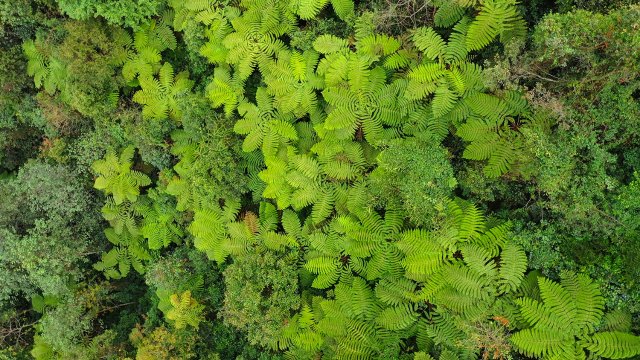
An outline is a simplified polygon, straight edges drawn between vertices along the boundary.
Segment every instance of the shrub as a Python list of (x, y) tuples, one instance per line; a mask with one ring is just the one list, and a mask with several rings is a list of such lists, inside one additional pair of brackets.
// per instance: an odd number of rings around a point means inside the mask
[[(54, 295), (63, 295), (69, 292), (68, 287), (83, 277), (82, 265), (91, 249), (99, 248), (95, 234), (99, 232), (99, 221), (97, 208), (92, 195), (68, 167), (32, 160), (21, 168), (16, 178), (0, 182), (0, 192), (4, 194), (3, 198), (12, 198), (12, 202), (3, 202), (0, 206), (0, 225), (3, 235), (0, 256), (1, 267), (0, 278), (3, 283), (0, 292), (0, 301), (6, 301), (10, 295), (24, 294), (29, 295), (36, 291)], [(9, 285), (18, 283), (22, 286)]]
[(62, 11), (74, 19), (81, 20), (88, 20), (95, 17), (102, 17), (107, 20), (110, 24), (130, 27), (134, 30), (147, 23), (150, 18), (158, 14), (164, 4), (164, 0), (61, 0), (57, 0), (61, 11)]
[(369, 179), (373, 193), (385, 204), (402, 206), (411, 220), (418, 225), (429, 225), (436, 214), (438, 208), (443, 208), (457, 185), (449, 159), (449, 152), (432, 139), (414, 137), (390, 142), (387, 148), (381, 151), (377, 158), (378, 167), (371, 174)]
[(225, 287), (225, 299), (222, 313), (225, 323), (232, 325), (242, 331), (246, 331), (249, 342), (254, 345), (269, 346), (277, 339), (284, 325), (291, 316), (300, 306), (296, 260), (292, 255), (279, 256), (269, 251), (252, 251), (243, 256), (236, 257), (233, 263), (224, 271)]

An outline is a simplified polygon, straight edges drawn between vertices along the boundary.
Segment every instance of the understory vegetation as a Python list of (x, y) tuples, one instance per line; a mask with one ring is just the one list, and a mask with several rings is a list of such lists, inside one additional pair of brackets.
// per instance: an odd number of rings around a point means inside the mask
[(632, 0), (398, 0), (0, 0), (0, 359), (119, 359), (140, 360), (413, 359), (417, 360), (514, 359), (640, 359), (640, 95), (640, 5)]

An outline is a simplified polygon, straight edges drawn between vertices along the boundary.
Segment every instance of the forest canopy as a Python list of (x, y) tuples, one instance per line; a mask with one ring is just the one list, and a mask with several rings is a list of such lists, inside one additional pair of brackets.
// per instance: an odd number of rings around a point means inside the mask
[(393, 360), (640, 359), (640, 4), (633, 0), (81, 0), (0, 0), (0, 359), (93, 360), (103, 359), (168, 360), (386, 359)]

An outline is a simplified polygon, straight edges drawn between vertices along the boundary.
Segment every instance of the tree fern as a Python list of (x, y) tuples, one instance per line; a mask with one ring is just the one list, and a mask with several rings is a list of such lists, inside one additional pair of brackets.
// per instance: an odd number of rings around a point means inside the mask
[(160, 70), (161, 66), (161, 53), (167, 49), (175, 49), (177, 42), (174, 34), (169, 25), (172, 20), (170, 13), (166, 13), (159, 21), (153, 20), (148, 24), (141, 27), (134, 35), (134, 43), (135, 51), (130, 51), (128, 59), (124, 64), (122, 71), (125, 80), (132, 82), (138, 76), (146, 78), (150, 78)]
[(190, 90), (194, 83), (189, 78), (188, 72), (184, 71), (174, 77), (173, 67), (168, 63), (164, 63), (159, 72), (158, 78), (146, 75), (139, 78), (139, 82), (142, 89), (136, 92), (133, 97), (134, 101), (143, 105), (143, 109), (142, 113), (144, 117), (152, 119), (161, 120), (165, 119), (169, 117), (175, 120), (179, 119), (180, 113), (176, 102), (177, 98)]
[(401, 56), (404, 54), (399, 52), (401, 45), (400, 41), (395, 38), (390, 36), (372, 33), (370, 35), (359, 38), (356, 44), (357, 50), (358, 53), (371, 56), (375, 59), (379, 59), (384, 56), (396, 55)]
[(124, 149), (119, 157), (112, 153), (108, 153), (104, 158), (93, 163), (92, 168), (99, 176), (95, 180), (94, 187), (112, 195), (116, 205), (120, 204), (126, 200), (134, 203), (140, 193), (140, 188), (150, 184), (150, 180), (148, 176), (138, 171), (131, 169), (135, 149), (131, 146)]
[(323, 96), (330, 106), (327, 110), (327, 115), (322, 128), (316, 129), (321, 139), (331, 138), (345, 140), (353, 138), (357, 131), (361, 131), (367, 141), (373, 145), (385, 138), (398, 137), (398, 132), (394, 129), (399, 126), (410, 108), (399, 108), (398, 95), (403, 92), (407, 82), (399, 81), (389, 83), (386, 73), (382, 65), (387, 57), (397, 54), (399, 43), (395, 38), (377, 35), (371, 35), (359, 40), (356, 46), (356, 52), (346, 49), (342, 40), (329, 36), (319, 38), (314, 44), (317, 51), (327, 53), (318, 65), (317, 73), (325, 78), (325, 86)]
[(200, 323), (203, 319), (202, 313), (204, 309), (204, 305), (199, 304), (196, 300), (191, 297), (191, 291), (187, 290), (181, 294), (172, 294), (170, 300), (172, 307), (166, 314), (167, 319), (174, 321), (176, 329), (181, 329), (189, 325), (197, 329)]
[(468, 298), (474, 299), (481, 298), (484, 292), (483, 287), (489, 285), (490, 278), (473, 270), (467, 266), (458, 265), (448, 266), (444, 271), (444, 273), (448, 283), (458, 292)]
[(272, 1), (264, 1), (261, 7), (250, 7), (239, 17), (232, 19), (231, 23), (234, 30), (223, 39), (222, 43), (229, 51), (227, 55), (226, 62), (234, 67), (240, 81), (246, 80), (258, 65), (267, 59), (285, 48), (284, 44), (278, 37), (291, 30), (295, 20), (291, 15), (284, 2)]
[[(396, 248), (387, 244), (387, 240), (396, 238), (399, 228), (391, 221), (386, 221), (377, 214), (357, 211), (358, 216), (339, 216), (328, 225), (327, 233), (317, 233), (309, 238), (310, 246), (314, 251), (309, 253), (305, 268), (311, 272), (318, 275), (313, 284), (314, 287), (325, 288), (334, 284), (341, 275), (343, 269), (353, 271), (370, 280), (381, 278), (391, 275), (397, 277), (402, 276), (403, 270), (400, 264), (401, 256)], [(387, 215), (392, 218), (394, 212), (390, 211)]]
[(436, 118), (442, 117), (451, 111), (455, 106), (455, 104), (459, 97), (458, 93), (450, 88), (447, 84), (441, 84), (435, 88), (432, 104), (433, 116)]
[(484, 169), (484, 173), (490, 177), (497, 177), (509, 171), (518, 159), (519, 151), (519, 147), (514, 146), (515, 142), (510, 142), (506, 139), (501, 138), (495, 133), (490, 136), (480, 138), (467, 146), (463, 155), (466, 159), (483, 161), (487, 159), (487, 164)]
[(414, 33), (412, 39), (416, 47), (423, 55), (423, 62), (409, 71), (404, 98), (411, 100), (421, 100), (432, 96), (430, 122), (435, 134), (441, 135), (451, 122), (457, 127), (457, 135), (470, 142), (463, 155), (467, 159), (486, 161), (485, 174), (491, 177), (497, 177), (511, 170), (522, 156), (524, 149), (521, 137), (510, 129), (516, 124), (520, 126), (529, 122), (530, 114), (527, 102), (514, 92), (506, 92), (503, 98), (483, 93), (484, 89), (481, 69), (467, 60), (468, 51), (477, 50), (485, 46), (500, 34), (517, 30), (522, 22), (513, 3), (508, 0), (492, 0), (483, 2), (481, 13), (470, 24), (468, 18), (462, 17), (463, 7), (473, 6), (475, 2), (442, 4), (442, 12), (450, 11), (461, 19), (446, 42), (433, 28), (419, 28)]
[(453, 346), (464, 338), (464, 334), (456, 325), (455, 319), (450, 315), (446, 313), (441, 313), (435, 314), (428, 319), (421, 328), (421, 331), (425, 332), (428, 337), (432, 339), (433, 343), (449, 346)]
[(525, 329), (513, 335), (511, 339), (520, 352), (528, 356), (542, 358), (553, 358), (556, 356), (561, 356), (569, 358), (574, 358), (576, 353), (575, 350), (575, 339), (569, 334), (552, 330)]
[(406, 254), (403, 264), (407, 272), (407, 276), (417, 280), (424, 279), (438, 270), (443, 266), (448, 252), (424, 230), (412, 230), (404, 232), (402, 240), (397, 245), (399, 249)]
[(113, 197), (108, 197), (106, 202), (101, 211), (103, 218), (108, 221), (110, 225), (118, 235), (125, 230), (132, 234), (139, 235), (140, 233), (140, 219), (142, 215), (140, 211), (140, 203), (136, 202), (137, 203), (124, 202), (120, 204), (116, 204)]
[(417, 284), (415, 282), (403, 277), (394, 277), (388, 276), (377, 282), (375, 289), (375, 295), (380, 301), (388, 305), (397, 306), (411, 300), (410, 296), (416, 289)]
[(47, 92), (51, 94), (58, 88), (58, 84), (56, 80), (56, 77), (51, 75), (53, 66), (54, 69), (56, 66), (51, 64), (48, 56), (41, 51), (33, 40), (27, 40), (22, 44), (22, 48), (27, 58), (27, 74), (34, 77), (34, 83), (37, 89), (44, 85)]
[(226, 48), (223, 43), (224, 38), (232, 32), (232, 27), (226, 14), (218, 10), (214, 11), (208, 10), (200, 14), (208, 14), (208, 18), (206, 21), (209, 25), (205, 32), (207, 40), (199, 50), (200, 54), (208, 59), (212, 63), (218, 65), (226, 65), (226, 58), (230, 50)]
[(413, 359), (416, 360), (434, 360), (432, 356), (427, 353), (423, 352), (415, 352), (414, 355)]
[(242, 135), (246, 135), (243, 145), (244, 152), (251, 152), (261, 148), (265, 158), (275, 157), (278, 150), (281, 145), (285, 145), (290, 141), (294, 141), (298, 139), (296, 128), (293, 125), (294, 118), (289, 115), (278, 113), (274, 108), (273, 98), (267, 94), (267, 90), (263, 88), (258, 88), (256, 94), (257, 105), (248, 102), (242, 103), (238, 110), (240, 114), (243, 118), (237, 121), (234, 127), (234, 131)]
[[(345, 87), (328, 84), (323, 93), (325, 100), (332, 106), (324, 123), (324, 130), (331, 132), (340, 132), (353, 136), (358, 128), (362, 128), (365, 137), (370, 143), (374, 143), (383, 137), (383, 125), (395, 123), (394, 117), (401, 113), (394, 99), (397, 95), (396, 89), (391, 86), (384, 86), (386, 75), (381, 67), (371, 70), (367, 69), (368, 65), (365, 58), (352, 57), (348, 62)], [(328, 78), (340, 76), (331, 72), (335, 69), (328, 69), (329, 73), (324, 76)]]
[[(564, 272), (560, 283), (564, 289), (566, 289), (573, 299), (576, 304), (576, 312), (572, 320), (576, 327), (575, 329), (584, 332), (594, 332), (603, 315), (604, 304), (600, 295), (599, 286), (591, 281), (590, 279), (584, 276), (579, 276), (570, 272)], [(546, 300), (543, 294), (543, 300)]]
[(331, 353), (340, 358), (375, 358), (383, 352), (386, 346), (395, 346), (396, 341), (404, 337), (408, 337), (411, 332), (407, 329), (415, 320), (418, 315), (411, 310), (411, 305), (384, 309), (382, 305), (377, 301), (368, 285), (362, 278), (354, 277), (346, 277), (335, 287), (335, 300), (322, 300), (320, 304), (322, 316), (317, 322), (316, 329), (328, 339), (327, 344)]
[(194, 236), (194, 245), (197, 249), (206, 253), (209, 258), (220, 263), (224, 262), (229, 253), (228, 249), (225, 245), (228, 239), (228, 235), (226, 225), (228, 221), (224, 217), (221, 209), (215, 207), (213, 208), (199, 210), (195, 212), (193, 221), (188, 228), (189, 232)]
[(584, 356), (585, 348), (595, 354), (611, 358), (622, 358), (637, 355), (640, 351), (640, 338), (629, 334), (617, 332), (595, 332), (595, 327), (600, 321), (603, 315), (604, 301), (597, 286), (584, 276), (566, 272), (562, 276), (561, 284), (542, 278), (538, 280), (541, 294), (542, 302), (526, 298), (518, 300), (523, 318), (532, 326), (513, 335), (511, 340), (518, 350), (526, 355), (542, 358), (569, 357)]
[(498, 276), (498, 271), (496, 262), (492, 258), (492, 254), (488, 251), (480, 246), (473, 244), (463, 244), (460, 248), (460, 253), (466, 266), (475, 273), (484, 276), (491, 278)]
[[(275, 199), (279, 208), (283, 209), (290, 206), (297, 210), (310, 206), (312, 207), (312, 220), (319, 224), (333, 213), (336, 200), (337, 184), (324, 181), (321, 176), (321, 171), (330, 176), (342, 179), (342, 177), (353, 178), (360, 169), (352, 166), (349, 160), (360, 161), (359, 157), (363, 155), (356, 150), (334, 146), (332, 155), (322, 156), (317, 160), (306, 154), (299, 155), (293, 146), (285, 146), (284, 139), (277, 133), (286, 134), (285, 132), (275, 129), (278, 133), (269, 129), (269, 142), (261, 144), (267, 168), (258, 174), (261, 180), (265, 182), (266, 186), (263, 193), (263, 197)], [(333, 159), (340, 155), (342, 149), (346, 152), (339, 164), (335, 164)], [(255, 138), (260, 142), (260, 136)], [(253, 139), (247, 138), (245, 142)], [(342, 163), (346, 166), (341, 168)]]
[(487, 165), (484, 170), (486, 176), (497, 177), (510, 170), (519, 159), (523, 157), (524, 145), (520, 136), (511, 130), (512, 126), (517, 123), (521, 125), (536, 124), (530, 116), (530, 112), (527, 102), (514, 92), (507, 92), (503, 99), (488, 94), (476, 93), (464, 99), (469, 106), (470, 114), (465, 123), (459, 126), (457, 134), (462, 138), (470, 143), (465, 150), (463, 157), (474, 160), (487, 160)]
[(216, 68), (212, 82), (208, 85), (207, 90), (208, 96), (212, 103), (214, 108), (224, 106), (225, 113), (228, 117), (232, 115), (243, 98), (244, 88), (244, 82), (236, 76), (232, 76), (227, 68), (223, 67)]
[(317, 161), (321, 166), (321, 170), (327, 178), (332, 180), (353, 181), (361, 177), (366, 165), (363, 146), (357, 142), (344, 140), (339, 142), (329, 141), (320, 141), (312, 146), (311, 152), (318, 156)]
[[(256, 246), (263, 247), (276, 252), (281, 252), (291, 248), (295, 248), (299, 247), (298, 238), (293, 234), (287, 232), (283, 233), (278, 231), (278, 225), (280, 222), (280, 217), (276, 208), (272, 203), (262, 202), (260, 205), (260, 211), (258, 217), (254, 214), (250, 212), (245, 213), (243, 220), (238, 222), (230, 223), (228, 227), (230, 238), (229, 243), (227, 246), (231, 255), (239, 255), (247, 251), (250, 246)], [(298, 217), (288, 209), (287, 213), (290, 221), (296, 221), (290, 217)]]
[(324, 344), (324, 338), (318, 331), (316, 325), (317, 318), (319, 314), (315, 314), (313, 310), (308, 304), (302, 306), (300, 313), (295, 315), (284, 328), (282, 336), (278, 340), (278, 348), (282, 350), (289, 349), (285, 356), (289, 356), (294, 359), (305, 357), (311, 357), (319, 351)]
[(175, 207), (174, 203), (169, 201), (166, 195), (162, 195), (155, 191), (151, 191), (148, 195), (151, 201), (148, 201), (140, 205), (138, 211), (144, 217), (141, 226), (141, 233), (148, 241), (148, 245), (149, 249), (156, 250), (168, 246), (172, 243), (179, 243), (184, 233), (178, 222), (179, 215)]
[(145, 273), (144, 261), (150, 260), (151, 256), (142, 243), (143, 238), (139, 235), (134, 235), (126, 231), (118, 234), (110, 228), (105, 230), (105, 234), (108, 240), (115, 246), (109, 251), (102, 254), (101, 260), (93, 265), (95, 269), (103, 272), (107, 278), (119, 279), (127, 276), (132, 266), (140, 274)]
[(299, 118), (307, 114), (312, 114), (318, 112), (318, 100), (316, 94), (316, 90), (320, 90), (323, 86), (323, 80), (315, 74), (315, 68), (319, 60), (318, 55), (315, 51), (308, 51), (302, 54), (294, 51), (280, 51), (277, 56), (277, 60), (271, 60), (267, 62), (263, 68), (263, 72), (264, 80), (267, 85), (267, 91), (274, 96), (274, 106), (281, 112), (286, 114), (292, 112)]

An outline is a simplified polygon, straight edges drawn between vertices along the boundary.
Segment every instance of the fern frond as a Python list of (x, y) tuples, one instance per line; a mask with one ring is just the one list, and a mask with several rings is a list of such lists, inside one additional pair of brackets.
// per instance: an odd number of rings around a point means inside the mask
[(444, 56), (446, 49), (446, 44), (442, 37), (431, 28), (422, 27), (417, 29), (416, 29), (412, 37), (415, 46), (430, 60), (435, 60)]
[(589, 351), (597, 356), (600, 356), (611, 359), (616, 359), (629, 358), (640, 354), (640, 337), (628, 333), (618, 332), (600, 332), (602, 333), (597, 333), (588, 338), (586, 347)]
[(441, 27), (449, 27), (453, 25), (461, 19), (465, 13), (465, 9), (454, 1), (441, 1), (438, 5), (438, 7), (434, 17), (434, 22), (436, 26)]
[(335, 201), (335, 192), (331, 189), (327, 187), (321, 189), (318, 197), (318, 201), (313, 204), (312, 213), (311, 215), (314, 222), (317, 224), (321, 222), (330, 216), (333, 211), (333, 205)]
[(334, 10), (337, 15), (341, 19), (345, 21), (349, 20), (354, 14), (354, 4), (353, 0), (330, 0), (332, 4)]
[(512, 29), (521, 29), (521, 20), (515, 5), (515, 1), (509, 0), (486, 0), (482, 2), (482, 6), (479, 13), (470, 25), (468, 30), (466, 43), (469, 50), (478, 50), (483, 48), (489, 44), (498, 36)]
[(416, 360), (433, 360), (435, 359), (428, 354), (429, 353), (421, 352), (415, 352), (414, 355), (413, 359)]
[(291, 3), (297, 4), (297, 9), (296, 13), (301, 17), (299, 18), (307, 20), (314, 18), (330, 0), (299, 0)]
[(438, 313), (431, 318), (431, 322), (428, 325), (424, 326), (424, 330), (433, 341), (437, 344), (443, 344), (453, 346), (455, 346), (456, 342), (462, 339), (464, 335), (460, 329), (455, 325), (453, 317), (447, 313)]
[(189, 232), (194, 235), (194, 245), (197, 249), (206, 253), (209, 258), (220, 263), (224, 262), (228, 254), (228, 250), (224, 247), (224, 243), (227, 238), (227, 231), (224, 221), (219, 212), (214, 210), (204, 209), (205, 210), (196, 211), (194, 215), (194, 220), (188, 228)]
[(566, 333), (547, 329), (546, 330), (534, 329), (525, 329), (516, 333), (511, 336), (511, 341), (519, 351), (528, 356), (542, 358), (553, 358), (556, 356), (575, 354), (575, 342), (574, 337)]
[(332, 273), (336, 271), (338, 267), (338, 263), (337, 259), (329, 257), (324, 256), (322, 257), (312, 258), (305, 263), (305, 268), (313, 273), (318, 274), (328, 274)]
[(398, 248), (406, 255), (401, 265), (406, 269), (408, 278), (427, 276), (437, 271), (444, 263), (447, 255), (444, 249), (437, 243), (430, 238), (429, 234), (422, 230), (417, 229), (404, 232), (401, 239), (397, 244)]
[(565, 324), (557, 322), (552, 311), (548, 309), (540, 302), (536, 300), (528, 298), (522, 298), (515, 301), (520, 307), (520, 313), (525, 321), (529, 324), (543, 330), (548, 329), (560, 332), (566, 332), (568, 324)]
[(527, 258), (526, 254), (522, 248), (516, 244), (508, 243), (503, 249), (500, 255), (500, 266), (499, 270), (500, 282), (500, 288), (502, 292), (512, 292), (519, 288), (524, 278), (524, 274), (527, 268)]
[(544, 302), (545, 308), (549, 310), (554, 316), (558, 322), (569, 328), (573, 328), (576, 324), (573, 323), (577, 315), (577, 305), (573, 296), (566, 288), (557, 283), (545, 278), (539, 278), (539, 285), (542, 298)]
[(456, 92), (451, 90), (448, 86), (441, 85), (436, 88), (434, 97), (432, 103), (433, 118), (438, 118), (450, 112), (455, 106), (456, 101), (458, 100), (459, 96)]
[(487, 279), (478, 274), (471, 271), (468, 267), (462, 266), (449, 266), (444, 270), (447, 280), (451, 285), (454, 288), (462, 294), (469, 298), (473, 298), (477, 299), (483, 296), (483, 285), (487, 285)]
[(377, 323), (384, 328), (390, 330), (403, 330), (408, 328), (414, 324), (418, 318), (418, 314), (409, 304), (404, 306), (388, 307), (380, 312), (376, 319)]
[(315, 50), (322, 54), (330, 54), (342, 51), (348, 49), (348, 42), (345, 40), (329, 34), (327, 34), (318, 36), (313, 44)]
[(474, 273), (490, 279), (497, 277), (498, 272), (496, 263), (491, 259), (492, 257), (489, 251), (478, 245), (468, 245), (464, 244), (460, 249), (463, 256), (464, 263)]
[(416, 288), (416, 283), (403, 277), (385, 277), (376, 284), (375, 291), (376, 297), (385, 304), (393, 306), (397, 306), (409, 300), (409, 294), (412, 294)]
[(632, 320), (631, 319), (631, 315), (628, 313), (620, 310), (616, 310), (608, 313), (604, 315), (602, 322), (602, 330), (607, 331), (612, 331), (629, 332), (631, 329)]
[(594, 332), (596, 327), (600, 322), (603, 315), (604, 305), (604, 300), (597, 284), (593, 283), (589, 277), (585, 275), (578, 275), (574, 273), (565, 271), (561, 275), (561, 286), (569, 292), (576, 305), (576, 312), (572, 318), (573, 325), (581, 331)]

